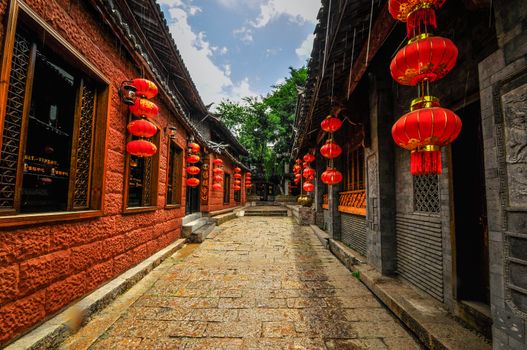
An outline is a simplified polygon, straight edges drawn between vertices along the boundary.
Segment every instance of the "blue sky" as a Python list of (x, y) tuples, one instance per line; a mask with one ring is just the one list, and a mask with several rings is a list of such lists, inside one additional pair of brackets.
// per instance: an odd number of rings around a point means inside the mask
[(271, 86), (281, 82), (287, 76), (289, 65), (297, 68), (305, 64), (311, 52), (316, 17), (320, 6), (320, 0), (158, 0), (162, 8), (177, 46), (205, 104), (213, 102), (217, 103), (226, 98), (237, 101), (242, 97), (247, 96), (265, 95), (271, 90)]

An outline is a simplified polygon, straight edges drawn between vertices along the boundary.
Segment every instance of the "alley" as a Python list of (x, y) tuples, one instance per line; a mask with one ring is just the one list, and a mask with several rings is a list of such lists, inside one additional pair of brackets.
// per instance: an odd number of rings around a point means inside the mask
[(219, 226), (201, 246), (188, 246), (163, 263), (128, 292), (119, 298), (64, 344), (63, 348), (76, 349), (207, 349), (420, 349), (412, 337), (375, 298), (315, 237), (310, 228), (296, 225), (290, 217), (256, 217), (238, 218)]

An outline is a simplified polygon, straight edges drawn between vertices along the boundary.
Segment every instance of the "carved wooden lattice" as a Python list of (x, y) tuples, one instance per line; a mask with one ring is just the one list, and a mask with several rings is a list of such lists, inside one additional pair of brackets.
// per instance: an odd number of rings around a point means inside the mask
[(324, 194), (323, 197), (323, 201), (322, 208), (325, 209), (329, 209), (329, 203), (328, 194)]
[(81, 111), (79, 127), (80, 127), (77, 154), (76, 172), (73, 205), (74, 209), (89, 208), (90, 178), (90, 168), (92, 152), (92, 145), (94, 125), (94, 114), (96, 90), (86, 85), (83, 90), (81, 105)]
[(14, 208), (14, 202), (16, 181), (17, 167), (19, 155), (21, 128), (23, 110), (30, 50), (30, 43), (24, 38), (17, 34), (15, 39), (9, 85), (3, 136), (0, 163), (0, 209), (10, 209)]
[[(152, 157), (144, 157), (144, 188), (143, 186), (144, 201), (143, 206), (151, 206), (152, 204)], [(153, 142), (153, 138), (148, 141)]]
[(343, 192), (339, 193), (339, 204), (338, 211), (351, 214), (366, 216), (366, 190), (357, 190), (355, 191), (351, 191)]
[(439, 181), (438, 175), (420, 175), (418, 176), (413, 176), (414, 209), (415, 212), (430, 213), (440, 213)]

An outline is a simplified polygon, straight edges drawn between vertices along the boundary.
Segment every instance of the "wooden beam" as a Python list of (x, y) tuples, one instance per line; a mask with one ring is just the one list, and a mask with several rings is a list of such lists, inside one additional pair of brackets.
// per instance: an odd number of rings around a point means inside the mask
[(347, 87), (343, 90), (347, 92), (347, 97), (351, 96), (367, 69), (369, 64), (373, 59), (378, 51), (382, 46), (384, 42), (389, 35), (396, 22), (390, 14), (388, 10), (388, 3), (386, 2), (376, 19), (372, 28), (371, 37), (369, 45), (369, 52), (368, 49), (368, 42), (365, 42), (358, 57), (353, 64), (351, 76), (347, 81)]

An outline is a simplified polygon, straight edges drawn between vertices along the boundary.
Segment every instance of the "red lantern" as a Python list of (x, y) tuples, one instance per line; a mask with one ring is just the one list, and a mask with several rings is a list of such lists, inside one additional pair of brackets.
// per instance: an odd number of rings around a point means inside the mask
[(315, 156), (313, 154), (310, 153), (306, 154), (303, 158), (304, 162), (310, 163), (314, 161), (315, 160)]
[(295, 177), (295, 181), (296, 179), (300, 180), (302, 177), (302, 175), (300, 174), (296, 174)]
[(186, 168), (186, 172), (191, 175), (197, 175), (201, 172), (200, 168), (199, 168), (195, 166), (191, 166)]
[(200, 152), (200, 147), (197, 143), (191, 142), (188, 144), (188, 148), (189, 146), (191, 152), (197, 154)]
[(302, 167), (300, 165), (296, 164), (293, 167), (293, 173), (295, 173), (295, 174), (300, 172), (302, 169)]
[(315, 169), (308, 167), (303, 170), (303, 177), (306, 178), (310, 177), (311, 176), (315, 176), (316, 174), (316, 173)]
[(409, 38), (421, 33), (423, 28), (430, 29), (435, 29), (437, 26), (435, 11), (441, 7), (444, 4), (445, 0), (389, 0), (388, 9), (393, 18), (402, 22), (407, 22), (407, 34)]
[(241, 171), (242, 170), (238, 167), (234, 168), (234, 170), (235, 173), (240, 173)]
[(214, 191), (221, 191), (223, 188), (221, 184), (219, 183), (214, 183), (212, 187)]
[(196, 178), (188, 178), (186, 181), (187, 186), (191, 187), (195, 187), (199, 186), (200, 182), (200, 180)]
[(395, 142), (401, 147), (411, 151), (411, 172), (414, 175), (431, 174), (441, 174), (442, 170), (440, 147), (448, 145), (456, 139), (461, 131), (462, 123), (459, 117), (453, 112), (447, 109), (439, 107), (431, 107), (414, 110), (406, 114), (395, 123), (392, 129), (392, 135)]
[(342, 174), (338, 170), (330, 168), (329, 168), (322, 174), (321, 178), (322, 182), (329, 185), (335, 185), (341, 182), (343, 178)]
[(222, 183), (223, 181), (223, 177), (219, 175), (215, 175), (213, 178), (213, 181), (218, 183)]
[(324, 131), (329, 133), (333, 133), (340, 129), (342, 125), (342, 121), (338, 118), (337, 118), (330, 115), (327, 117), (321, 123), (321, 127)]
[(128, 153), (135, 156), (144, 157), (150, 157), (154, 155), (157, 151), (157, 147), (151, 142), (144, 140), (135, 140), (128, 142), (128, 143), (126, 147)]
[(188, 163), (195, 164), (193, 163), (198, 163), (200, 161), (200, 157), (197, 155), (189, 155), (188, 157), (187, 155), (186, 162)]
[(298, 159), (296, 160), (295, 161), (296, 164), (301, 164), (302, 162), (302, 160)]
[(315, 188), (314, 184), (313, 184), (310, 182), (305, 182), (303, 185), (303, 189), (307, 192), (313, 192)]
[(342, 152), (342, 149), (338, 144), (334, 143), (332, 139), (328, 139), (330, 140), (327, 140), (326, 144), (321, 147), (320, 151), (322, 155), (326, 158), (331, 159), (338, 157)]
[(141, 98), (137, 98), (134, 100), (134, 104), (129, 107), (130, 112), (135, 116), (139, 117), (152, 118), (156, 117), (159, 113), (159, 109), (156, 104), (146, 99)]
[(224, 173), (223, 169), (219, 168), (214, 168), (213, 171), (214, 174), (217, 175), (222, 175)]
[(223, 160), (221, 159), (215, 159), (214, 158), (213, 163), (215, 166), (219, 166), (223, 165)]
[(238, 173), (236, 173), (232, 176), (236, 179), (238, 179), (242, 178), (242, 175)]
[(246, 177), (251, 177), (252, 175), (252, 173), (250, 172), (246, 172), (245, 176), (246, 174)]
[(232, 188), (236, 191), (240, 191), (241, 190), (241, 186), (237, 185)]
[(235, 179), (234, 184), (239, 186), (240, 184), (241, 186), (241, 180), (236, 180)]
[(149, 138), (153, 136), (157, 133), (157, 127), (152, 123), (144, 119), (137, 120), (133, 120), (128, 124), (127, 129), (130, 134), (135, 136)]
[(455, 66), (458, 54), (458, 50), (454, 43), (448, 39), (440, 37), (428, 37), (413, 42), (402, 48), (395, 56), (390, 65), (391, 77), (400, 84), (414, 86), (423, 81), (433, 82), (442, 78)]
[(154, 97), (158, 94), (158, 89), (156, 85), (156, 84), (149, 80), (145, 79), (137, 78), (127, 82), (129, 85), (133, 86), (135, 90), (135, 94), (144, 98), (149, 99), (153, 98)]

